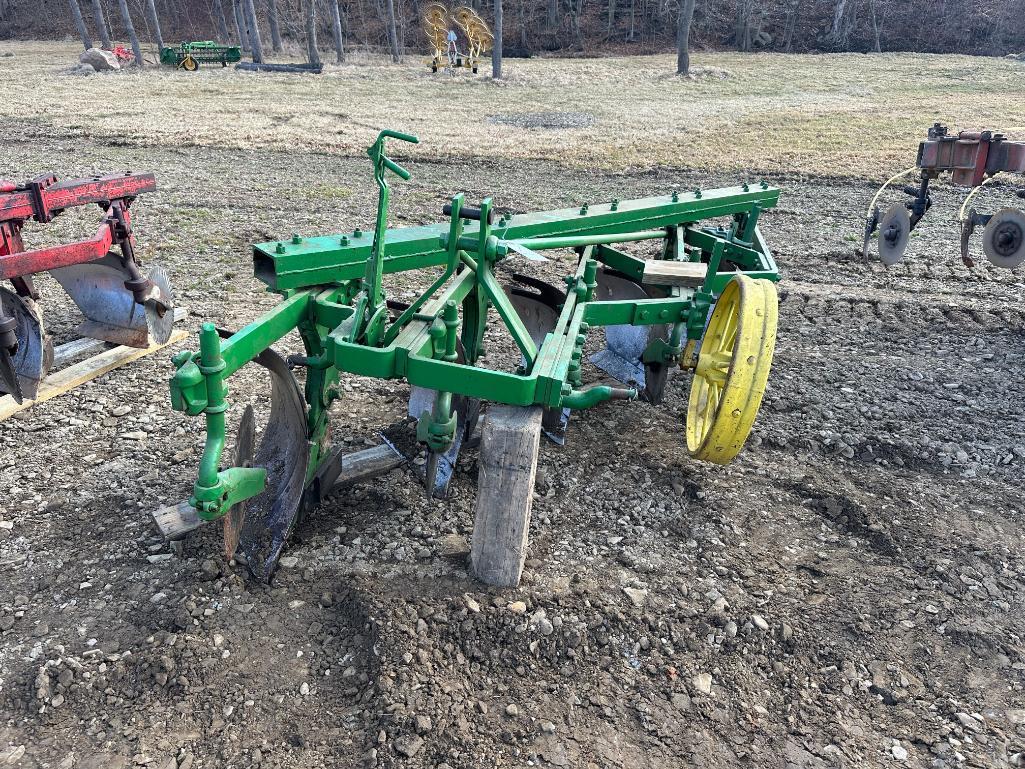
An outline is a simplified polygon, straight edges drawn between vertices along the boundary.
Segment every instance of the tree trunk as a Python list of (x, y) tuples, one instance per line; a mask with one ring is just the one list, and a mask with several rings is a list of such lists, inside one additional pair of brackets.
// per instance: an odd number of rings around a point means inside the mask
[(233, 8), (241, 49), (247, 53), (250, 49), (248, 32), (248, 28), (241, 7), (242, 0), (232, 0)]
[(139, 67), (143, 67), (143, 60), (141, 46), (132, 20), (130, 14), (127, 0), (119, 0), (119, 5), (123, 22), (130, 40), (135, 58), (135, 65)]
[(94, 46), (90, 37), (79, 5), (78, 0), (69, 0), (73, 19), (77, 30), (80, 35), (84, 48), (87, 50)]
[(262, 47), (262, 42), (254, 2), (254, 0), (243, 0), (243, 8), (250, 33), (250, 42), (252, 50), (252, 59), (254, 63), (260, 64), (264, 63)]
[(689, 75), (690, 69), (689, 44), (689, 36), (694, 14), (695, 0), (680, 0), (680, 7), (677, 22), (677, 75)]
[(737, 7), (737, 16), (735, 32), (735, 44), (738, 49), (743, 52), (749, 52), (751, 47), (750, 20), (753, 0), (739, 0)]
[(874, 51), (880, 54), (881, 50), (880, 31), (876, 11), (876, 4), (875, 0), (870, 0), (871, 19), (874, 37)]
[(550, 34), (554, 34), (557, 32), (559, 25), (559, 0), (548, 0), (547, 11), (547, 30)]
[(159, 50), (164, 49), (164, 44), (159, 23), (159, 19), (155, 5), (153, 0), (146, 0), (146, 8), (148, 12), (150, 22), (152, 25), (153, 33)]
[(92, 0), (94, 20), (96, 24), (100, 37), (102, 47), (108, 50), (112, 48), (110, 33), (102, 10), (101, 0)]
[(612, 32), (614, 27), (616, 11), (616, 0), (609, 0), (608, 9), (607, 32), (607, 37), (611, 38)]
[(492, 53), (492, 75), (493, 79), (502, 79), (503, 34), (503, 4), (502, 0), (494, 0), (494, 39)]
[(321, 64), (317, 44), (316, 15), (316, 0), (305, 0), (305, 26), (308, 60), (310, 64), (316, 66)]
[(223, 7), (222, 0), (214, 0), (214, 6), (221, 42), (226, 43), (230, 43), (230, 36)]
[(786, 21), (784, 31), (783, 50), (789, 54), (793, 49), (793, 42), (796, 30), (800, 20), (801, 0), (794, 0)]
[(829, 35), (829, 39), (834, 48), (843, 48), (846, 43), (845, 18), (846, 4), (846, 0), (837, 0), (835, 10), (833, 24)]
[(267, 0), (267, 9), (272, 41), (272, 48), (274, 52), (280, 52), (282, 49), (282, 44), (278, 16), (277, 0)]
[(341, 64), (345, 62), (344, 44), (342, 31), (341, 14), (339, 6), (339, 0), (328, 0), (332, 16), (332, 28), (336, 53), (336, 63)]
[(387, 19), (389, 42), (391, 50), (392, 59), (394, 63), (399, 63), (400, 57), (398, 42), (396, 19), (394, 5), (394, 0), (386, 0)]

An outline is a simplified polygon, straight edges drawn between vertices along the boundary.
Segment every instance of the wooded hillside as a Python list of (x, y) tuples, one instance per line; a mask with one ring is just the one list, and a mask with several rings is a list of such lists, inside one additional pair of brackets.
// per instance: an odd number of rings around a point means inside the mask
[[(741, 50), (812, 51), (898, 51), (951, 52), (994, 55), (1025, 51), (1025, 0), (773, 0), (764, 3), (753, 0), (697, 0), (691, 37), (694, 47), (733, 47)], [(505, 0), (504, 27), (505, 55), (524, 55), (546, 50), (598, 54), (606, 51), (642, 53), (673, 47), (679, 0)], [(67, 0), (0, 0), (0, 38), (52, 38), (76, 35)], [(237, 34), (232, 22), (232, 0), (154, 0), (165, 41), (219, 38), (216, 6), (223, 2), (230, 36)], [(347, 46), (386, 47), (386, 0), (341, 0), (342, 22)], [(269, 28), (269, 7), (275, 4), (282, 35), (299, 43), (303, 40), (303, 0), (254, 0), (262, 24)], [(425, 43), (418, 19), (425, 0), (395, 0), (400, 45), (408, 52), (422, 52)], [(127, 0), (141, 38), (153, 39), (143, 0)], [(117, 0), (98, 0), (116, 38), (125, 39)], [(332, 15), (327, 0), (313, 0), (323, 6), (317, 18), (326, 40), (330, 40)], [(471, 0), (471, 5), (490, 21), (494, 0)], [(87, 25), (93, 26), (93, 0), (79, 0)]]

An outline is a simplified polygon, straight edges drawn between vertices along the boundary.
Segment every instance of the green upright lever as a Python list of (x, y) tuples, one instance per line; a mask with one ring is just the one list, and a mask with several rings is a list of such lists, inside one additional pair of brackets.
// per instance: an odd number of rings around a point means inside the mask
[(416, 136), (386, 129), (381, 131), (376, 140), (368, 149), (367, 153), (374, 163), (374, 176), (379, 189), (379, 196), (373, 244), (367, 264), (360, 297), (355, 318), (357, 327), (353, 339), (366, 338), (371, 345), (377, 346), (383, 337), (385, 322), (387, 318), (387, 307), (382, 285), (384, 266), (387, 217), (390, 188), (386, 178), (386, 171), (391, 171), (404, 180), (410, 180), (411, 173), (385, 155), (385, 140), (390, 138), (416, 144), (420, 142)]

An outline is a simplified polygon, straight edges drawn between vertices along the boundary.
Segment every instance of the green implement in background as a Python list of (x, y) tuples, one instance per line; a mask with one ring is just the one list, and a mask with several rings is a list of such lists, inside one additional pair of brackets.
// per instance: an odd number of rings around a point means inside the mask
[(177, 48), (168, 46), (160, 50), (160, 64), (178, 67), (190, 71), (196, 71), (201, 63), (219, 63), (225, 68), (231, 63), (241, 62), (241, 49), (237, 46), (223, 45), (213, 41), (196, 41), (194, 42), (182, 42)]

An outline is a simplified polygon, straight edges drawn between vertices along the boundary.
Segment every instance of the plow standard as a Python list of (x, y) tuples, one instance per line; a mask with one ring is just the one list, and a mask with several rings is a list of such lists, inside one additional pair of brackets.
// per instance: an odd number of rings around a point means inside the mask
[[(325, 499), (346, 461), (329, 443), (329, 406), (338, 397), (341, 372), (409, 383), (409, 413), (416, 421), (416, 437), (426, 451), (423, 475), (429, 496), (444, 497), (461, 447), (474, 437), (483, 401), (488, 403), (480, 433), (480, 468), (470, 560), (473, 575), (492, 584), (515, 585), (522, 573), (540, 434), (562, 442), (570, 414), (608, 401), (641, 398), (657, 404), (674, 369), (692, 371), (686, 433), (687, 450), (694, 459), (726, 464), (741, 450), (760, 406), (775, 344), (778, 271), (757, 224), (760, 212), (776, 204), (779, 190), (763, 183), (612, 202), (556, 211), (498, 215), (490, 199), (469, 206), (460, 193), (443, 207), (444, 223), (388, 230), (389, 173), (408, 181), (410, 173), (385, 154), (386, 139), (418, 142), (414, 136), (384, 130), (369, 150), (380, 195), (375, 230), (254, 245), (254, 274), (283, 300), (273, 309), (233, 335), (204, 323), (197, 352), (179, 353), (171, 386), (173, 408), (206, 421), (206, 441), (190, 503), (202, 521), (223, 520), (227, 555), (242, 559), (256, 577), (269, 580), (298, 517)], [(257, 447), (254, 410), (245, 408), (230, 461), (226, 462), (227, 380), (250, 360), (266, 368), (271, 382), (270, 412)], [(517, 273), (506, 286), (499, 282), (496, 265), (516, 260), (547, 261), (545, 254), (569, 250), (576, 263), (560, 288)], [(490, 319), (498, 319), (518, 352), (505, 371), (482, 366), (481, 356)], [(432, 269), (437, 273), (431, 285), (408, 304), (388, 300), (384, 288), (385, 276)], [(603, 328), (606, 346), (586, 359), (617, 381), (584, 384), (585, 343)], [(270, 346), (297, 328), (306, 353), (283, 358)], [(306, 370), (303, 388), (291, 372)]]
[[(155, 190), (154, 175), (125, 173), (59, 182), (51, 173), (21, 184), (0, 181), (0, 280), (10, 280), (13, 290), (0, 286), (0, 394), (10, 394), (16, 402), (35, 398), (40, 383), (53, 364), (54, 350), (36, 303), (40, 299), (31, 276), (45, 272), (54, 277), (86, 317), (77, 330), (83, 336), (137, 348), (148, 348), (152, 341), (163, 345), (171, 336), (174, 319), (172, 290), (163, 268), (155, 267), (144, 277), (137, 254), (132, 229), (130, 208), (137, 196)], [(96, 237), (73, 243), (25, 251), (21, 230), (28, 219), (45, 224), (70, 207), (97, 204), (104, 214)]]

